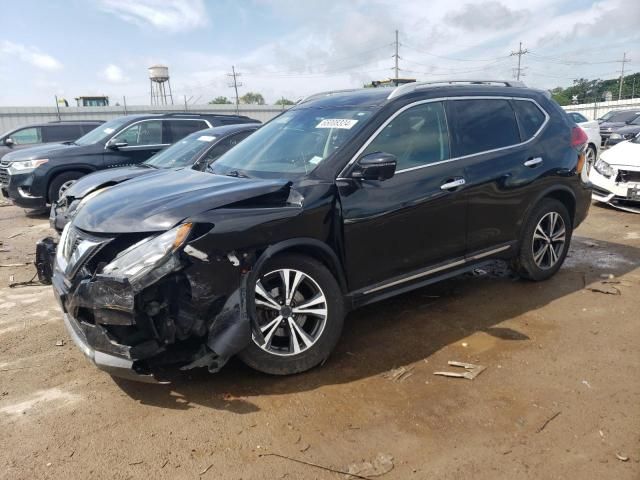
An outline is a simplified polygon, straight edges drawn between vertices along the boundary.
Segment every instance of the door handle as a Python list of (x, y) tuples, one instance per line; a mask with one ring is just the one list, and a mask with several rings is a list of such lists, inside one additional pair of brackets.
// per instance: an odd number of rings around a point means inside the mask
[(464, 178), (460, 178), (455, 180), (449, 181), (448, 182), (441, 185), (441, 190), (449, 190), (464, 185), (466, 182)]
[(531, 168), (535, 167), (543, 162), (543, 161), (542, 157), (533, 157), (524, 162), (524, 166), (531, 167)]

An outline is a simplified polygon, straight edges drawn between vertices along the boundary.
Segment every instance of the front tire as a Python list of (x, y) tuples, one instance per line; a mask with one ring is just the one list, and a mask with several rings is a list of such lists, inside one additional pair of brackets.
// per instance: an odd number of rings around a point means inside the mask
[(553, 276), (560, 268), (567, 254), (572, 234), (571, 218), (564, 204), (557, 200), (548, 198), (543, 200), (535, 207), (523, 229), (520, 241), (520, 251), (514, 263), (516, 271), (524, 278), (535, 281), (545, 280)]
[(276, 257), (265, 264), (254, 286), (255, 291), (256, 315), (264, 339), (263, 343), (253, 336), (250, 345), (238, 355), (244, 363), (261, 372), (277, 375), (288, 375), (306, 371), (325, 361), (337, 343), (342, 331), (344, 316), (344, 306), (342, 293), (335, 278), (325, 266), (312, 258), (300, 255), (289, 254)]
[(81, 172), (71, 171), (69, 172), (65, 172), (58, 175), (51, 181), (48, 191), (48, 199), (50, 204), (55, 203), (66, 191), (69, 188), (80, 178), (85, 175)]

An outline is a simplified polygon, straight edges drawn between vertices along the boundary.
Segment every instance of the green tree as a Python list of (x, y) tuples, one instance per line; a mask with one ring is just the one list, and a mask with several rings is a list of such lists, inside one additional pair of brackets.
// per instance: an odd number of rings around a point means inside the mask
[(296, 103), (292, 101), (283, 97), (282, 98), (277, 100), (275, 103), (275, 105), (279, 105), (284, 106), (293, 105)]
[(232, 102), (225, 96), (219, 96), (208, 102), (210, 104), (231, 104)]
[(241, 97), (240, 96), (240, 101), (245, 104), (251, 104), (264, 105), (265, 103), (264, 97), (259, 93), (253, 92), (247, 92), (246, 94)]

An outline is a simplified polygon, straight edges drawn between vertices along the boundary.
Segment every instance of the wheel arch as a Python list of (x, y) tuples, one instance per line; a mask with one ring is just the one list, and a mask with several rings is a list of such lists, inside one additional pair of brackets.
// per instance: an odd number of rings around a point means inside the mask
[(277, 243), (268, 247), (261, 253), (252, 269), (252, 276), (251, 281), (255, 281), (257, 276), (265, 262), (277, 255), (288, 253), (296, 253), (310, 257), (322, 263), (334, 276), (343, 294), (347, 294), (347, 285), (346, 278), (342, 264), (334, 251), (325, 243), (316, 239), (303, 237), (290, 239)]
[(540, 192), (538, 196), (531, 202), (523, 217), (523, 221), (520, 226), (520, 234), (526, 223), (526, 221), (539, 203), (545, 199), (549, 198), (554, 199), (559, 201), (567, 208), (573, 225), (575, 221), (577, 200), (574, 192), (569, 187), (561, 185), (556, 185)]
[(49, 174), (48, 179), (46, 183), (46, 188), (45, 192), (47, 201), (50, 201), (49, 192), (52, 182), (59, 176), (66, 173), (81, 173), (85, 175), (92, 173), (96, 171), (96, 169), (89, 166), (82, 165), (70, 167), (64, 167), (58, 168), (54, 170)]

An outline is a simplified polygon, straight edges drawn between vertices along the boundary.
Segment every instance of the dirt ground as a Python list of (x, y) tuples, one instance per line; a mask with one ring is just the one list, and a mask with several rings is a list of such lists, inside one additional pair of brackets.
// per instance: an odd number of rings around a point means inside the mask
[[(363, 478), (398, 479), (640, 479), (640, 216), (594, 205), (586, 222), (577, 231), (567, 263), (553, 280), (536, 284), (496, 275), (468, 276), (416, 291), (350, 313), (340, 345), (324, 366), (298, 376), (279, 378), (262, 375), (233, 360), (221, 373), (175, 373), (172, 385), (147, 385), (116, 380), (94, 368), (69, 340), (49, 286), (8, 287), (10, 282), (30, 280), (34, 267), (5, 265), (32, 261), (35, 241), (50, 233), (46, 216), (26, 216), (23, 210), (8, 205), (0, 210), (0, 479), (64, 478), (287, 479), (337, 479), (345, 476), (291, 459), (343, 470), (360, 471)], [(488, 368), (474, 380), (439, 377), (432, 372), (449, 369), (449, 359), (480, 364)], [(364, 462), (373, 462), (373, 470), (356, 470)], [(614, 283), (602, 283), (610, 273)]]

